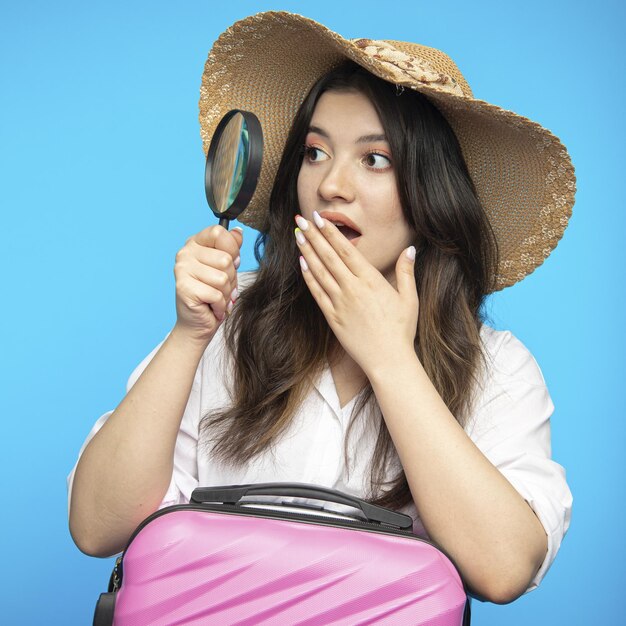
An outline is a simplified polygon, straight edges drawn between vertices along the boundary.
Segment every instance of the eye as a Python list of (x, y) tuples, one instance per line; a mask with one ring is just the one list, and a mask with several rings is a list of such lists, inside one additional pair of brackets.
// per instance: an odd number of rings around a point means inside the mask
[(375, 152), (371, 152), (366, 154), (363, 160), (366, 166), (372, 169), (378, 170), (382, 170), (389, 169), (392, 164), (390, 158), (385, 155)]
[(304, 145), (304, 151), (305, 159), (311, 163), (323, 161), (329, 158), (327, 154), (324, 151), (317, 147), (309, 145)]

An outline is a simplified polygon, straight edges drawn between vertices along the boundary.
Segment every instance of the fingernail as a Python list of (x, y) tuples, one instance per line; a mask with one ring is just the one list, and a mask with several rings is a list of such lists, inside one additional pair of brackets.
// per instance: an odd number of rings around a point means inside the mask
[(308, 271), (308, 265), (306, 261), (303, 256), (300, 256), (299, 259), (301, 267), (303, 271)]
[(226, 310), (229, 315), (232, 311), (234, 304), (232, 301), (228, 303)]
[(235, 227), (231, 230), (236, 230), (240, 232), (243, 236), (243, 230), (242, 228), (237, 226), (238, 227)]
[(238, 256), (234, 261), (234, 265), (235, 269), (238, 269), (241, 261), (240, 256)]
[(299, 228), (303, 231), (307, 231), (309, 227), (309, 225), (306, 219), (299, 215), (297, 215), (295, 219), (296, 222)]
[(304, 245), (306, 241), (306, 240), (299, 227), (294, 230), (295, 236), (299, 245)]
[(230, 296), (230, 300), (234, 303), (236, 300), (238, 296), (238, 289), (235, 287), (231, 293)]
[(412, 261), (414, 261), (416, 256), (416, 250), (415, 246), (410, 246), (410, 247), (406, 249), (406, 256)]
[(315, 223), (320, 229), (324, 227), (324, 222), (320, 215), (319, 215), (317, 211), (313, 211), (313, 218), (315, 222)]

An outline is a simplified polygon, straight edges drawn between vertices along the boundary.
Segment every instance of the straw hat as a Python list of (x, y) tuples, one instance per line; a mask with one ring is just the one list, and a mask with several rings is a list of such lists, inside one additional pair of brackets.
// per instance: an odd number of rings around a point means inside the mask
[(258, 117), (264, 130), (264, 158), (258, 186), (249, 206), (239, 219), (257, 230), (262, 225), (275, 175), (291, 124), (300, 105), (315, 82), (330, 69), (349, 58), (380, 78), (402, 87), (416, 90), (427, 96), (442, 112), (455, 132), (480, 199), (488, 215), (499, 245), (500, 263), (496, 279), (497, 291), (520, 281), (547, 258), (562, 236), (571, 215), (575, 191), (575, 174), (569, 155), (559, 139), (535, 122), (473, 97), (470, 87), (452, 60), (439, 50), (407, 42), (361, 39), (347, 40), (311, 19), (285, 12), (265, 12), (237, 21), (220, 36), (209, 53), (202, 79), (200, 105), (201, 133), (205, 154), (217, 124), (226, 112), (235, 108), (253, 111)]

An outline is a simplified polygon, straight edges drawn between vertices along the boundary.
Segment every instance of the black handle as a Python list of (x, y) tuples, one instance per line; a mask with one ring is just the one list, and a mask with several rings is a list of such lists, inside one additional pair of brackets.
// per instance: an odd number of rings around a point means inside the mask
[(93, 626), (112, 626), (113, 624), (117, 592), (101, 593), (96, 605), (93, 621)]
[(410, 516), (375, 505), (347, 494), (320, 486), (300, 483), (262, 483), (258, 484), (238, 485), (216, 487), (197, 488), (192, 492), (191, 500), (196, 503), (211, 502), (219, 502), (227, 504), (237, 504), (243, 497), (256, 495), (296, 497), (326, 501), (352, 506), (362, 511), (368, 521), (374, 522), (391, 526), (404, 530), (412, 530), (412, 520)]

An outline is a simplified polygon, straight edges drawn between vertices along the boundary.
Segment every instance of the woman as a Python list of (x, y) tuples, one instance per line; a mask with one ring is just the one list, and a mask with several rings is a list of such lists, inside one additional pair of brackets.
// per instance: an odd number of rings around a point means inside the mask
[(471, 592), (494, 602), (508, 602), (538, 585), (554, 558), (569, 523), (571, 499), (562, 468), (550, 459), (549, 418), (553, 407), (534, 358), (510, 333), (497, 332), (482, 323), (481, 306), (488, 293), (518, 281), (540, 264), (561, 237), (573, 204), (574, 180), (570, 159), (559, 141), (535, 123), (473, 98), (459, 70), (444, 53), (417, 45), (366, 40), (347, 41), (308, 19), (284, 13), (268, 13), (241, 20), (219, 38), (206, 63), (201, 100), (202, 135), (207, 142), (221, 116), (232, 107), (253, 110), (262, 120), (267, 154), (257, 192), (242, 221), (262, 230), (256, 249), (260, 271), (237, 278), (242, 232), (213, 226), (190, 238), (177, 256), (175, 268), (177, 321), (170, 335), (132, 374), (127, 395), (115, 411), (100, 418), (85, 445), (71, 484), (70, 528), (78, 546), (88, 554), (107, 555), (120, 551), (137, 523), (161, 506), (187, 501), (195, 485), (282, 481), (324, 484), (412, 514), (416, 533), (429, 536), (453, 558)]

